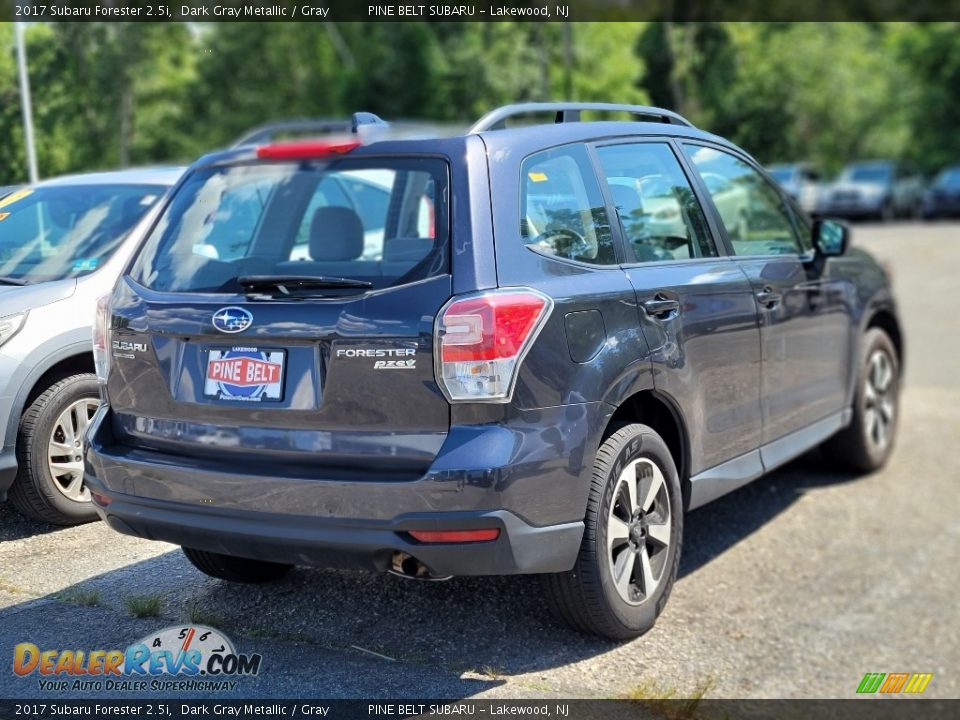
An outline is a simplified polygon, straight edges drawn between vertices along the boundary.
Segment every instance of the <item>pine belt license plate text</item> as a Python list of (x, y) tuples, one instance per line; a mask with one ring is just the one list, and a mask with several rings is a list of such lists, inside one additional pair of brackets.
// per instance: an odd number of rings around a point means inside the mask
[(222, 400), (246, 402), (279, 401), (283, 399), (283, 388), (285, 357), (285, 351), (252, 347), (234, 347), (230, 348), (209, 348), (204, 385), (204, 395)]

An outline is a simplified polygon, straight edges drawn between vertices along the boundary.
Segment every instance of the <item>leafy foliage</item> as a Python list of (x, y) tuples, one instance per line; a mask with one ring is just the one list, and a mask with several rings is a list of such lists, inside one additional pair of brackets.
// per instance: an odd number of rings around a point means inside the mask
[[(283, 117), (341, 117), (361, 108), (391, 118), (426, 118), (465, 126), (493, 106), (509, 102), (557, 99), (651, 103), (679, 110), (699, 125), (738, 142), (764, 162), (807, 158), (831, 170), (853, 158), (872, 156), (908, 157), (929, 171), (960, 158), (960, 27), (955, 23), (912, 24), (838, 23), (217, 23), (33, 23), (26, 30), (40, 170), (43, 176), (117, 166), (182, 161), (229, 143), (251, 127)], [(0, 148), (0, 184), (24, 180), (26, 173), (12, 24), (0, 24), (0, 129), (7, 140)]]

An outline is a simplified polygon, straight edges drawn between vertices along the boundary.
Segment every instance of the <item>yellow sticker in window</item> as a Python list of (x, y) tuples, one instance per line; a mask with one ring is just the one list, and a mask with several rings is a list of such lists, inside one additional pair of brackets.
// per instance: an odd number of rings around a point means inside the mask
[(32, 194), (34, 190), (30, 189), (25, 189), (15, 192), (8, 196), (0, 199), (0, 208), (2, 208), (12, 204)]
[(548, 178), (546, 174), (542, 172), (529, 172), (528, 175), (529, 179), (533, 182), (544, 182), (548, 180)]
[(10, 213), (8, 212), (0, 212), (0, 221), (2, 221), (9, 217)]

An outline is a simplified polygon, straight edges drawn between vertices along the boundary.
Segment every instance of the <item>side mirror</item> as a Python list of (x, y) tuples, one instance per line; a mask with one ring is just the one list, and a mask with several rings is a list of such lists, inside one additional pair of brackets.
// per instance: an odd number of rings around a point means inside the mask
[(814, 221), (812, 232), (813, 243), (818, 253), (825, 257), (842, 256), (847, 250), (850, 234), (848, 226), (840, 221), (819, 219)]

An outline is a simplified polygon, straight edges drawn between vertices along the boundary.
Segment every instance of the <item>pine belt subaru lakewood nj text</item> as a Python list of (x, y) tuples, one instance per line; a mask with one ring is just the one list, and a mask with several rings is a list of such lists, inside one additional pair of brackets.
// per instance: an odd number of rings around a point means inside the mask
[(355, 114), (347, 136), (277, 142), (275, 137), (204, 157), (180, 180), (114, 292), (100, 301), (94, 344), (104, 401), (93, 420), (86, 449), (86, 482), (101, 516), (118, 532), (177, 543), (200, 570), (219, 579), (254, 582), (276, 578), (295, 564), (368, 568), (417, 578), (539, 572), (556, 615), (576, 628), (614, 638), (634, 637), (652, 627), (676, 579), (685, 512), (734, 489), (820, 444), (837, 461), (868, 471), (887, 461), (895, 433), (902, 340), (888, 278), (870, 256), (848, 247), (846, 227), (807, 219), (745, 152), (664, 109), (611, 105), (539, 104), (498, 108), (457, 138), (405, 138), (371, 114)]

